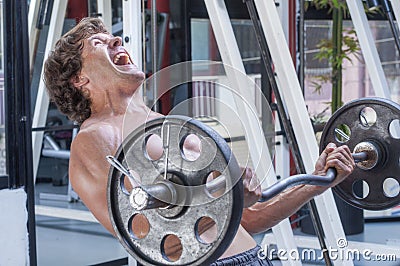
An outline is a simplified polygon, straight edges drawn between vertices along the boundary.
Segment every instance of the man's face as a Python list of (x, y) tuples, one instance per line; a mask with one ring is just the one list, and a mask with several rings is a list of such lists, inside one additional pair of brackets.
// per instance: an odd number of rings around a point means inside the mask
[(121, 38), (103, 33), (98, 33), (84, 40), (84, 45), (82, 53), (82, 68), (81, 73), (87, 77), (93, 86), (107, 89), (111, 87), (118, 87), (134, 89), (140, 86), (145, 77), (144, 73), (135, 65), (127, 52), (122, 45)]

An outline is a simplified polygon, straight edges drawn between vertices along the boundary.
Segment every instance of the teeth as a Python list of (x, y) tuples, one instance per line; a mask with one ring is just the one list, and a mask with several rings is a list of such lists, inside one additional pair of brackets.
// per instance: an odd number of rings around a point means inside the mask
[(130, 64), (129, 56), (125, 53), (118, 53), (114, 58), (113, 63), (119, 65), (123, 65)]
[(119, 60), (121, 55), (119, 54), (117, 54), (114, 58), (114, 62), (113, 60), (114, 64), (118, 64), (117, 63)]

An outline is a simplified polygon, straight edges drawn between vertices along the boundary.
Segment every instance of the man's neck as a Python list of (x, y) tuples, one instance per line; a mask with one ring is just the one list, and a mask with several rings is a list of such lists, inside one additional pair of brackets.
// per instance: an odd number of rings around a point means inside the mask
[(119, 91), (113, 93), (109, 91), (103, 91), (97, 95), (93, 95), (92, 100), (92, 115), (108, 115), (106, 114), (113, 115), (121, 115), (126, 114), (127, 110), (131, 110), (142, 109), (146, 107), (143, 101), (141, 96), (136, 92), (132, 95), (127, 94)]

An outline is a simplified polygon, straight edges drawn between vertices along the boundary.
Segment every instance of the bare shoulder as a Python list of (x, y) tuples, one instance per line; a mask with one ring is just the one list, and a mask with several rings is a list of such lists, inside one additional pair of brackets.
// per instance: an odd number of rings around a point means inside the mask
[(107, 146), (113, 145), (116, 140), (118, 132), (110, 125), (104, 125), (102, 126), (95, 126), (97, 127), (91, 126), (86, 128), (82, 128), (79, 132), (75, 138), (72, 143), (71, 151), (74, 152), (76, 151), (79, 152), (81, 151), (90, 152), (97, 149), (102, 149), (107, 148)]
[(85, 127), (81, 128), (79, 132), (73, 141), (71, 146), (70, 169), (74, 172), (79, 172), (87, 169), (90, 173), (108, 169), (108, 164), (105, 158), (108, 155), (114, 155), (121, 141), (120, 131), (112, 125), (106, 124), (100, 124), (100, 125)]

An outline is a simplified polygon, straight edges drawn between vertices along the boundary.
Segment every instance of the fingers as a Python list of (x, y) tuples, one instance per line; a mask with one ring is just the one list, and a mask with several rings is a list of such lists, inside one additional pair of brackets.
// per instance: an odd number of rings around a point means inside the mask
[(350, 174), (354, 169), (354, 164), (350, 163), (352, 162), (347, 162), (343, 160), (337, 159), (331, 159), (327, 161), (326, 165), (326, 169), (333, 168), (337, 168), (335, 169), (339, 172), (337, 173)]
[(244, 187), (245, 187), (250, 191), (254, 191), (261, 187), (258, 179), (253, 169), (249, 168), (245, 168), (244, 167), (242, 176), (243, 182)]
[(335, 167), (338, 171), (343, 171), (344, 173), (348, 173), (352, 172), (355, 166), (355, 163), (349, 148), (345, 145), (344, 145), (334, 149), (333, 151), (328, 154), (325, 167), (326, 170), (331, 167)]
[(329, 143), (325, 148), (321, 154), (320, 155), (316, 162), (315, 167), (316, 171), (322, 171), (324, 170), (326, 165), (326, 161), (328, 156), (336, 147), (337, 146), (333, 143)]
[(354, 165), (354, 160), (351, 153), (349, 148), (348, 147), (344, 145), (344, 146), (337, 147), (335, 150), (328, 154), (327, 159), (327, 161), (336, 159), (345, 163), (345, 164), (349, 164)]
[(338, 148), (337, 147), (334, 143), (329, 143), (325, 148), (323, 152), (324, 153), (320, 155), (325, 156), (325, 158), (332, 152), (336, 149), (334, 148)]
[(242, 168), (243, 172), (242, 175), (244, 194), (244, 208), (251, 206), (259, 200), (262, 195), (261, 187), (255, 174), (253, 170), (249, 168)]
[(342, 155), (340, 156), (344, 156), (344, 159), (350, 162), (354, 162), (354, 160), (352, 156), (352, 154), (350, 150), (347, 145), (345, 145), (338, 147), (335, 151), (335, 153), (338, 153)]

